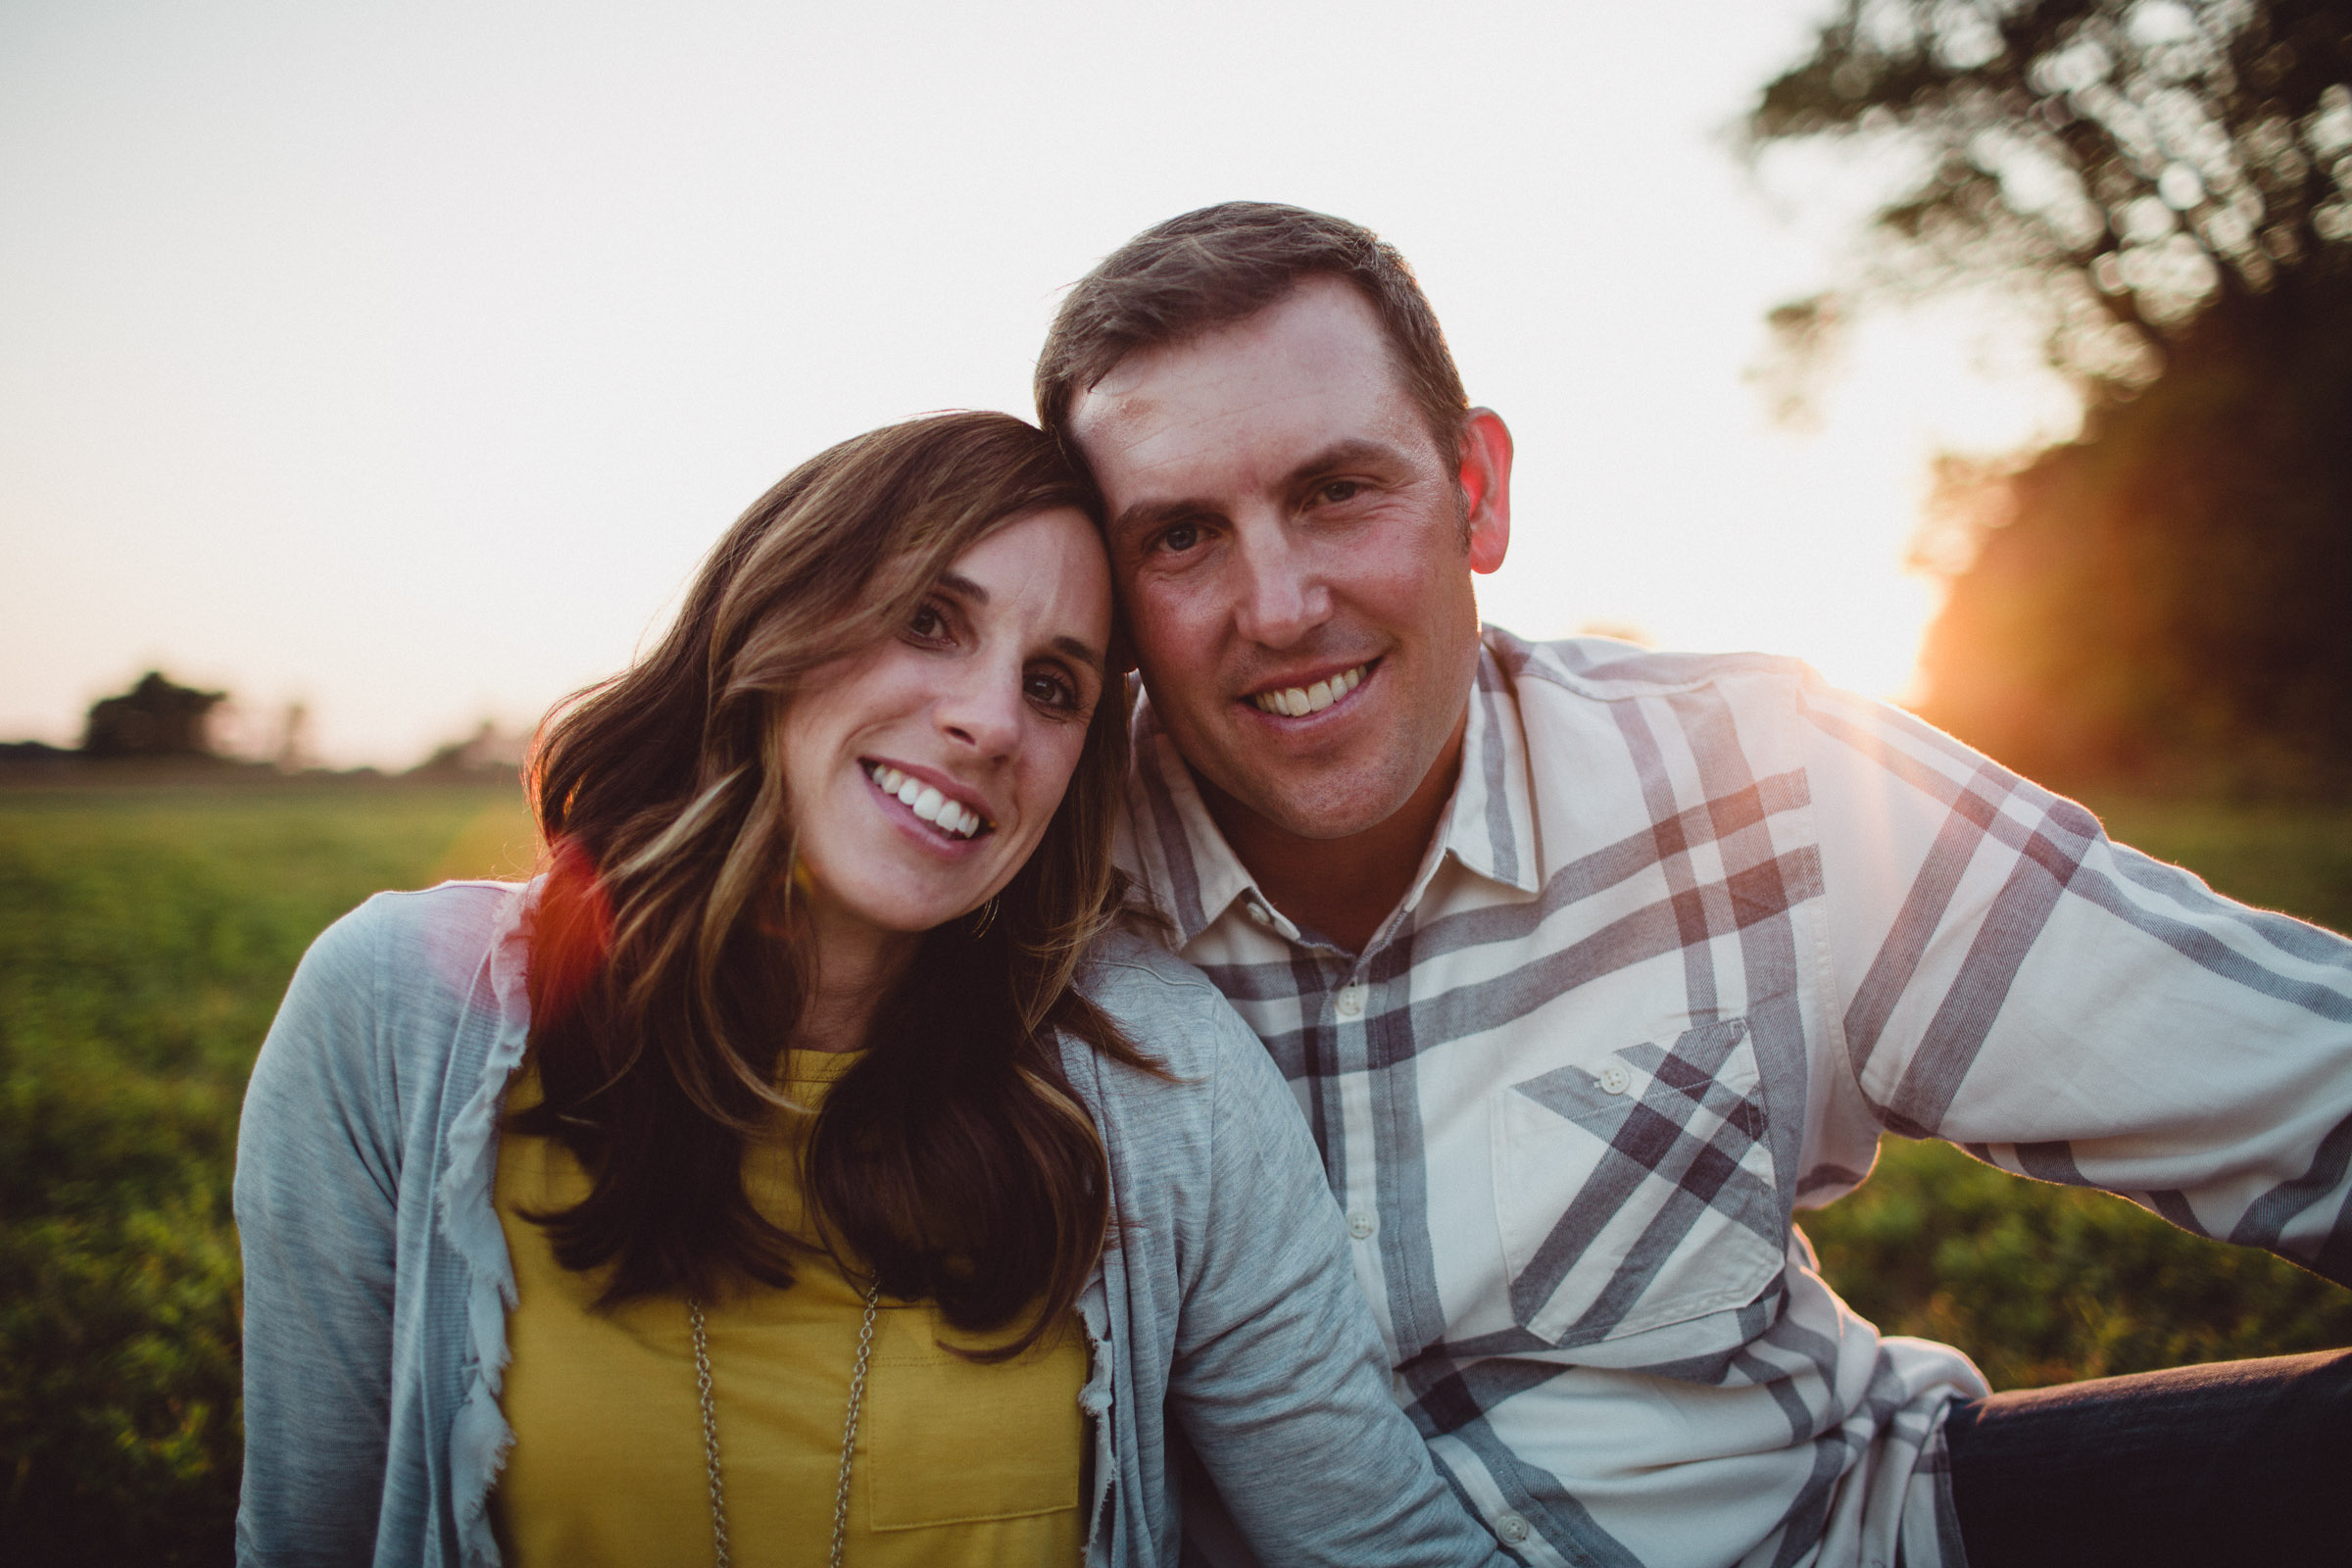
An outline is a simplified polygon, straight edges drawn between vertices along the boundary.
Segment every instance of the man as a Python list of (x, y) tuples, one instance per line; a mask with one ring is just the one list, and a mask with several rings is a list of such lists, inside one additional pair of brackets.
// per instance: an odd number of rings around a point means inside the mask
[(1436, 321), (1400, 257), (1355, 224), (1283, 206), (1234, 203), (1160, 223), (1102, 263), (1065, 301), (1038, 367), (1040, 417), (1079, 449), (1104, 491), (1111, 564), (1144, 677), (1127, 856), (1192, 957), (1248, 1017), (1295, 1087), (1323, 1152), (1406, 1404), (1466, 1503), (1529, 1563), (1888, 1565), (2131, 1557), (2255, 1561), (2297, 1504), (2340, 1490), (2352, 1418), (2352, 1355), (1994, 1398), (1959, 1351), (1880, 1335), (1829, 1292), (1790, 1217), (1860, 1183), (1883, 1131), (1950, 1139), (2011, 1171), (2115, 1190), (2194, 1231), (2269, 1247), (2341, 1281), (2352, 1279), (2352, 946), (2308, 926), (2244, 909), (2104, 838), (2093, 818), (1898, 712), (1826, 688), (1792, 661), (1651, 654), (1596, 639), (1536, 646), (1478, 623), (1471, 577), (1504, 561), (1512, 440), (1494, 413), (1469, 406)]

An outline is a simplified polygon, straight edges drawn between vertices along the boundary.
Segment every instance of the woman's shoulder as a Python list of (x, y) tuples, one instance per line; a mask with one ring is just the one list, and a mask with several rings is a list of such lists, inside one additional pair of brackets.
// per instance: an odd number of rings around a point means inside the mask
[(469, 927), (487, 935), (499, 914), (527, 893), (531, 884), (500, 881), (447, 881), (421, 890), (393, 890), (374, 893), (330, 925), (329, 931), (343, 934), (343, 940), (393, 944), (421, 941), (435, 933), (453, 934)]
[(1079, 971), (1077, 983), (1082, 993), (1112, 1019), (1143, 1053), (1179, 1077), (1194, 1078), (1214, 1072), (1221, 1052), (1241, 1040), (1256, 1043), (1228, 1002), (1198, 968), (1146, 934), (1121, 925), (1099, 938)]
[(481, 881), (444, 883), (426, 890), (376, 893), (332, 923), (314, 941), (296, 976), (293, 996), (328, 992), (369, 996), (395, 1015), (462, 1004), (488, 964), (494, 997), (518, 988), (522, 961), (519, 940), (529, 889), (525, 884)]

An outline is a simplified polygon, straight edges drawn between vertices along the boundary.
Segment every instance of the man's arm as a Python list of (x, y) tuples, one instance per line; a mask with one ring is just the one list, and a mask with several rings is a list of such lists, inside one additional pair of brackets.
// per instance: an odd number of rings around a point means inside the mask
[(2344, 1284), (2352, 1279), (2352, 944), (2330, 932), (2219, 898), (2193, 876), (2109, 841), (2089, 812), (2016, 776), (1905, 714), (1809, 682), (1799, 699), (1808, 727), (1806, 769), (1819, 829), (1835, 983), (1833, 1029), (1859, 1093), (1882, 1126), (1908, 1136), (1946, 1138), (1994, 1164), (2030, 1176), (2113, 1191), (2198, 1234), (2267, 1248)]

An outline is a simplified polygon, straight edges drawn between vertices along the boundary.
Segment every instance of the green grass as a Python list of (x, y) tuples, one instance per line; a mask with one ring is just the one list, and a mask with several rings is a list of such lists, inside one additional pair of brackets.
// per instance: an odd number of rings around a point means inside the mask
[[(2352, 1293), (2266, 1253), (2189, 1236), (2134, 1205), (2103, 1194), (2030, 1182), (1987, 1167), (1947, 1145), (1887, 1140), (1866, 1186), (1801, 1221), (1830, 1281), (1854, 1307), (1888, 1332), (1936, 1338), (1970, 1352), (1996, 1389), (2023, 1388), (2226, 1358), (2287, 1353), (2352, 1345)], [(2189, 866), (2230, 897), (2352, 931), (2352, 810), (2122, 798), (2089, 800), (2113, 838), (2166, 860)]]
[(236, 1243), (227, 1205), (236, 1115), (250, 1062), (296, 962), (317, 931), (374, 890), (516, 868), (529, 857), (529, 823), (513, 787), (294, 784), (0, 792), (0, 1560), (11, 1562), (225, 1562), (240, 1460)]
[[(235, 1236), (227, 1208), (236, 1111), (249, 1064), (296, 961), (316, 932), (372, 891), (465, 875), (519, 873), (530, 859), (529, 824), (515, 791), (474, 785), (293, 784), (0, 792), (0, 1562), (225, 1562), (239, 1461)], [(2196, 1240), (2115, 1199), (2017, 1180), (1941, 1146), (1889, 1143), (1870, 1184), (1805, 1222), (1833, 1283), (1888, 1331), (1928, 1334), (1966, 1348), (2000, 1387), (2352, 1343), (2352, 1295), (2266, 1255)], [(2118, 837), (2192, 866), (2233, 896), (2352, 928), (2352, 813), (2119, 800), (2096, 803)]]

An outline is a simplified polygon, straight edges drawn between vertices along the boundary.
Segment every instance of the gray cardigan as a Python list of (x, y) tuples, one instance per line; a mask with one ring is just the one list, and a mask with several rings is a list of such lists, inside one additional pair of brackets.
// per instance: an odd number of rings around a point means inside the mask
[[(465, 883), (373, 898), (320, 936), (303, 960), (256, 1063), (240, 1128), (234, 1201), (244, 1257), (246, 1467), (236, 1534), (239, 1563), (496, 1564), (487, 1499), (512, 1436), (497, 1402), (514, 1283), (491, 1198), (498, 1113), (526, 1038), (522, 887)], [(1095, 1442), (1087, 1565), (1176, 1564), (1180, 1558), (1179, 1430), (1199, 1453), (1235, 1522), (1264, 1559), (1285, 1564), (1459, 1564), (1508, 1561), (1459, 1505), (1390, 1395), (1372, 1322), (1348, 1270), (1341, 1220), (1292, 1096), (1257, 1042), (1205, 980), (1147, 943), (1114, 937), (1091, 958), (1082, 986), (1181, 1082), (1161, 1082), (1065, 1045), (1068, 1075), (1104, 1137), (1121, 1238), (1099, 1264), (1081, 1302), (1092, 1371), (1080, 1396)]]

